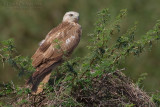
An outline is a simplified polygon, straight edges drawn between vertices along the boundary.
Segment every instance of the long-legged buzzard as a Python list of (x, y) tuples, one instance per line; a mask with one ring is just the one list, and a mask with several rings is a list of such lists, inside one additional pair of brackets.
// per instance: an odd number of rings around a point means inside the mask
[(69, 56), (79, 43), (81, 34), (82, 32), (81, 27), (78, 23), (79, 13), (71, 11), (69, 12), (68, 12), (64, 15), (62, 23), (58, 25), (58, 26), (54, 28), (49, 32), (44, 40), (39, 44), (40, 46), (32, 57), (32, 65), (36, 68), (36, 72), (34, 72), (27, 82), (27, 85), (30, 85), (33, 94), (38, 94), (43, 91), (43, 89), (44, 85), (48, 82), (51, 74), (51, 71), (64, 61), (63, 56)]

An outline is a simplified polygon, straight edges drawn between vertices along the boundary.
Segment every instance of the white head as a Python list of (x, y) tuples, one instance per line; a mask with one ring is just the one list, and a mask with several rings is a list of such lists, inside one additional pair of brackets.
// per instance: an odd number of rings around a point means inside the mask
[(63, 22), (76, 22), (77, 24), (79, 17), (79, 13), (72, 11), (68, 11), (70, 12), (66, 12), (63, 18)]

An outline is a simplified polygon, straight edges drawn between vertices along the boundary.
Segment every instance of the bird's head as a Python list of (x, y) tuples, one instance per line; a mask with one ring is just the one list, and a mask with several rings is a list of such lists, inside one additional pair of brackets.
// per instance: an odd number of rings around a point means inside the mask
[(63, 22), (76, 22), (77, 24), (79, 17), (79, 13), (72, 11), (68, 11), (70, 12), (66, 12), (63, 18)]

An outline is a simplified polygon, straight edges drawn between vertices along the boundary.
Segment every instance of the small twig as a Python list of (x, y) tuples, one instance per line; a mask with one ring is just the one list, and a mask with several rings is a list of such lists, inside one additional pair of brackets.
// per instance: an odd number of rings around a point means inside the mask
[(16, 91), (15, 85), (14, 85), (13, 81), (11, 81), (12, 87), (13, 85), (13, 90)]
[(123, 69), (117, 70), (113, 72), (107, 74), (109, 75), (119, 72), (126, 70), (125, 69), (124, 67)]
[(5, 59), (1, 53), (0, 55), (2, 59), (3, 67), (4, 69), (4, 61)]

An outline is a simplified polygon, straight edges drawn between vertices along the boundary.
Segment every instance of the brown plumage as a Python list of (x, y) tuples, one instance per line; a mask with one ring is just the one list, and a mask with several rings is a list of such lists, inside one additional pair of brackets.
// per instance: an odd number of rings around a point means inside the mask
[[(56, 68), (56, 66), (60, 65), (64, 60), (62, 57), (65, 56), (69, 56), (78, 44), (80, 40), (81, 32), (81, 26), (77, 23), (78, 21), (79, 14), (76, 12), (68, 12), (64, 15), (62, 23), (57, 26), (57, 27), (53, 29), (48, 33), (46, 37), (43, 41), (40, 46), (32, 57), (32, 64), (36, 69), (36, 70), (27, 82), (28, 85), (31, 84), (31, 89), (33, 94), (37, 94), (43, 91), (43, 89), (44, 85), (48, 82), (51, 74), (51, 71)], [(59, 48), (56, 47), (60, 46), (59, 47)]]

